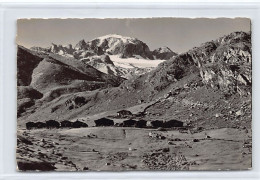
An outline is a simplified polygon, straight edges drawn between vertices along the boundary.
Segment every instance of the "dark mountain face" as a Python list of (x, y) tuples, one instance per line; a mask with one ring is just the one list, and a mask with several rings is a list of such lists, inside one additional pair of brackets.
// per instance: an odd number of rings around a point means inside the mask
[(20, 86), (28, 86), (31, 82), (32, 78), (32, 74), (35, 67), (37, 67), (37, 66), (43, 58), (38, 56), (34, 54), (29, 50), (23, 47), (19, 46), (18, 45), (17, 56), (17, 85)]

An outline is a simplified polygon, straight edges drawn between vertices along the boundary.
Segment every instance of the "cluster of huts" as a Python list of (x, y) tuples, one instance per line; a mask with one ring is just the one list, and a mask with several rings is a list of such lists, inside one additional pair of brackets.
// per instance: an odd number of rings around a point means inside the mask
[[(108, 126), (125, 127), (149, 128), (157, 128), (161, 127), (165, 128), (182, 127), (183, 127), (183, 122), (177, 120), (173, 120), (167, 121), (166, 122), (158, 120), (154, 121), (138, 120), (131, 119), (123, 121), (122, 123), (114, 123), (114, 121), (110, 119), (106, 118), (101, 118), (99, 119), (94, 121), (96, 127)], [(37, 129), (46, 128), (50, 129), (57, 128), (82, 128), (87, 127), (89, 126), (85, 123), (78, 120), (74, 122), (73, 122), (66, 120), (60, 122), (53, 120), (49, 120), (45, 122), (27, 122), (26, 125), (26, 129), (30, 130), (31, 129)]]
[[(117, 112), (117, 117), (124, 118), (129, 118), (131, 119), (125, 120), (121, 123), (114, 123), (114, 121), (110, 119), (106, 118), (101, 118), (94, 121), (96, 127), (105, 126), (130, 127), (145, 128), (157, 128), (161, 127), (164, 128), (183, 127), (183, 122), (176, 120), (163, 121), (159, 120), (152, 121), (140, 120), (135, 120), (131, 118), (132, 116), (133, 115), (130, 111), (124, 110)], [(30, 130), (31, 129), (35, 129), (46, 128), (50, 129), (55, 128), (82, 128), (87, 127), (89, 126), (85, 123), (78, 120), (73, 122), (66, 120), (59, 122), (55, 120), (49, 120), (45, 122), (27, 122), (26, 125), (26, 129)]]
[(57, 128), (76, 128), (87, 127), (89, 126), (85, 123), (77, 120), (78, 121), (73, 122), (66, 120), (59, 122), (55, 120), (49, 120), (45, 122), (27, 122), (26, 125), (26, 129), (30, 130), (31, 129), (37, 129), (46, 128), (50, 129)]
[(147, 128), (158, 128), (160, 127), (165, 128), (182, 127), (183, 127), (183, 122), (176, 120), (163, 121), (159, 120), (151, 121), (140, 120), (136, 120), (130, 119), (131, 120), (126, 120), (121, 123), (117, 124), (116, 125), (116, 126), (123, 127), (130, 127)]

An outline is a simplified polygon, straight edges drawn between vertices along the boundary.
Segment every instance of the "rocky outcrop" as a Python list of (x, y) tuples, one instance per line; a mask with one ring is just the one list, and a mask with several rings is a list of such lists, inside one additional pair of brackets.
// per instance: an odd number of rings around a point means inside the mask
[(251, 85), (252, 81), (251, 68), (252, 59), (251, 54), (251, 34), (242, 32), (235, 32), (214, 41), (208, 44), (204, 44), (201, 48), (196, 48), (189, 53), (193, 60), (199, 68), (201, 77), (203, 78), (203, 82), (209, 85), (213, 88), (221, 89), (228, 93), (234, 93), (238, 92), (240, 95), (251, 94)]
[(218, 89), (226, 93), (238, 93), (241, 95), (251, 94), (251, 84), (252, 79), (251, 70), (251, 34), (243, 32), (235, 32), (214, 41), (208, 42), (203, 44), (199, 47), (194, 48), (185, 53), (180, 54), (173, 58), (160, 64), (157, 68), (149, 73), (144, 77), (137, 78), (133, 81), (127, 81), (122, 84), (122, 88), (130, 89), (136, 87), (135, 83), (143, 86), (149, 86), (153, 88), (157, 91), (160, 91), (187, 75), (188, 73), (192, 73), (195, 71), (199, 71), (203, 83), (212, 88)]
[(66, 45), (68, 46), (57, 45), (52, 43), (51, 48), (50, 46), (49, 52), (50, 52), (61, 55), (72, 55), (74, 51), (74, 49), (73, 49), (71, 44)]
[(99, 56), (90, 56), (87, 58), (82, 58), (81, 61), (82, 62), (89, 65), (106, 74), (109, 74), (117, 76), (121, 76), (122, 78), (122, 73), (114, 64), (111, 60), (108, 55), (103, 55)]

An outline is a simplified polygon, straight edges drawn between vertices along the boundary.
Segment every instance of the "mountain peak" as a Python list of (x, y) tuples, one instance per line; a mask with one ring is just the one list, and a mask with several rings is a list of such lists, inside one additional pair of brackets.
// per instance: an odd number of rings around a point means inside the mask
[(172, 58), (172, 57), (177, 55), (177, 53), (173, 52), (170, 48), (166, 46), (161, 46), (163, 47), (160, 47), (156, 49), (152, 52), (153, 56), (155, 56), (156, 59), (167, 59), (167, 60), (171, 58)]
[(109, 34), (107, 35), (106, 35), (98, 37), (98, 39), (112, 38), (116, 38), (123, 39), (121, 38), (128, 39), (135, 39), (135, 38), (124, 36), (117, 34)]
[(118, 41), (122, 41), (124, 43), (133, 43), (138, 39), (131, 37), (124, 36), (117, 34), (109, 34), (107, 35), (101, 36), (94, 39), (91, 41), (98, 40), (101, 42), (101, 43), (105, 41), (106, 40)]
[(79, 50), (85, 49), (87, 44), (83, 38), (82, 40), (81, 40), (75, 45), (74, 49)]
[(78, 42), (80, 43), (84, 43), (82, 44), (86, 43), (84, 39), (83, 39)]
[(166, 46), (161, 46), (163, 47), (160, 47), (154, 50), (154, 51), (158, 51), (162, 53), (163, 52), (173, 52), (170, 48)]

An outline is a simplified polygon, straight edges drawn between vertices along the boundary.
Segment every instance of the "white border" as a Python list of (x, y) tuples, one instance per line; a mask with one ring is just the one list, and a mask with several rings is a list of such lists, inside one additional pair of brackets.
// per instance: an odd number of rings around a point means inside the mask
[[(61, 4), (56, 2), (51, 4), (42, 3), (32, 4), (17, 4), (7, 3), (0, 6), (0, 107), (0, 179), (17, 179), (21, 180), (26, 179), (51, 179), (114, 179), (154, 179), (158, 180), (163, 179), (232, 179), (260, 179), (260, 144), (257, 142), (260, 137), (260, 131), (257, 129), (260, 128), (260, 111), (258, 110), (260, 106), (260, 87), (258, 77), (260, 77), (260, 56), (259, 52), (260, 46), (260, 3), (228, 3), (224, 4), (218, 3), (189, 2), (181, 3), (162, 3), (158, 2), (148, 3), (99, 3), (94, 2), (86, 4), (65, 3)], [(200, 171), (178, 172), (175, 171), (171, 172), (127, 172), (113, 173), (109, 172), (63, 173), (26, 173), (16, 172), (15, 150), (16, 142), (16, 46), (15, 42), (16, 32), (16, 19), (21, 18), (55, 18), (101, 18), (154, 17), (248, 17), (252, 19), (253, 55), (253, 169), (248, 171), (238, 171), (204, 172)]]

